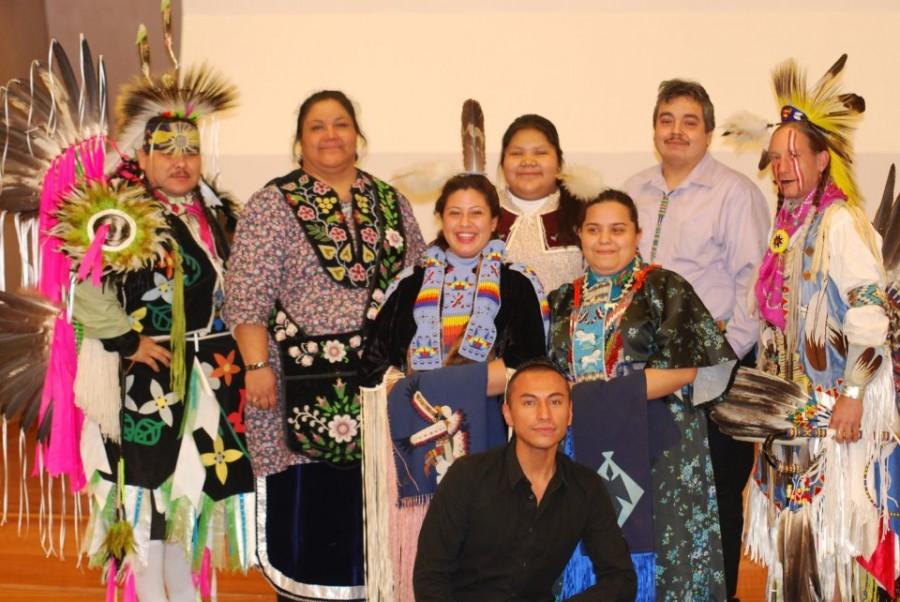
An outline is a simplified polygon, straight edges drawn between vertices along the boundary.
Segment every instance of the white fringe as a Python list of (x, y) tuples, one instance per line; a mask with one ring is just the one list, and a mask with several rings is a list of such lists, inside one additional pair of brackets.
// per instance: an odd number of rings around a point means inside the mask
[[(2, 416), (2, 436), (3, 458), (3, 501), (2, 518), (0, 518), (0, 526), (5, 525), (7, 521), (8, 511), (8, 423), (5, 415)], [(0, 240), (0, 246), (2, 246), (2, 240)], [(2, 223), (0, 223), (0, 228), (2, 228)]]
[(25, 432), (20, 427), (19, 434), (19, 462), (20, 466), (19, 485), (19, 511), (17, 527), (17, 532), (20, 537), (23, 535), (22, 528), (23, 515), (24, 515), (26, 524), (25, 533), (27, 534), (30, 523), (30, 501), (26, 485), (27, 473), (27, 466), (26, 447)]
[(64, 544), (65, 546), (66, 525), (67, 497), (65, 475), (60, 475), (60, 501), (61, 499), (59, 518), (59, 559), (65, 560)]
[(75, 538), (75, 544), (77, 565), (80, 565), (82, 554), (82, 543), (81, 539), (82, 521), (82, 496), (81, 492), (73, 492), (73, 499), (74, 526)]
[[(5, 239), (5, 230), (6, 220), (8, 212), (5, 210), (0, 210), (0, 291), (6, 291), (6, 269), (5, 248), (6, 244)], [(0, 158), (0, 192), (2, 192), (2, 184), (3, 158)]]
[(774, 526), (770, 525), (769, 515), (771, 511), (769, 501), (756, 482), (751, 480), (748, 489), (745, 514), (743, 540), (744, 544), (744, 552), (755, 562), (763, 565), (771, 570), (773, 566), (777, 561), (777, 556), (774, 551)]
[(119, 417), (122, 399), (119, 378), (119, 354), (106, 351), (98, 339), (83, 337), (78, 357), (78, 368), (75, 381), (75, 403), (85, 412), (86, 416), (98, 424), (103, 434), (117, 444), (120, 440), (120, 426)]
[[(870, 557), (879, 542), (878, 535), (881, 523), (888, 520), (887, 497), (890, 480), (885, 461), (894, 444), (883, 440), (883, 433), (892, 431), (896, 424), (896, 410), (890, 361), (885, 363), (867, 387), (863, 403), (862, 435), (858, 443), (840, 444), (829, 438), (825, 440), (824, 484), (821, 493), (813, 499), (813, 512), (816, 537), (817, 558), (824, 596), (830, 600), (838, 587), (846, 601), (859, 591), (861, 577), (855, 569), (854, 557)], [(874, 485), (876, 465), (882, 485), (874, 506), (869, 497), (875, 494)]]
[(367, 598), (374, 602), (391, 602), (395, 600), (391, 545), (390, 520), (390, 496), (387, 488), (391, 485), (388, 478), (387, 463), (393, 461), (388, 453), (390, 437), (388, 420), (386, 375), (384, 381), (375, 388), (361, 388), (362, 448), (363, 452), (362, 471), (363, 484), (366, 576)]

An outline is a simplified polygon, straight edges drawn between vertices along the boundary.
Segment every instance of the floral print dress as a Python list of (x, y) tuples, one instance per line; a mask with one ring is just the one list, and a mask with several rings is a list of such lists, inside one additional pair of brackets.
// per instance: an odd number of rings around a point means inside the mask
[(267, 325), (269, 332), (269, 360), (278, 378), (279, 407), (274, 409), (246, 408), (248, 442), (257, 479), (257, 544), (263, 573), (279, 593), (303, 598), (352, 600), (366, 597), (363, 579), (359, 406), (357, 367), (364, 342), (365, 326), (394, 276), (417, 259), (425, 247), (408, 201), (387, 184), (360, 170), (351, 188), (351, 202), (343, 205), (332, 187), (299, 169), (275, 180), (251, 197), (239, 218), (226, 285), (225, 317), (232, 328), (242, 324)]

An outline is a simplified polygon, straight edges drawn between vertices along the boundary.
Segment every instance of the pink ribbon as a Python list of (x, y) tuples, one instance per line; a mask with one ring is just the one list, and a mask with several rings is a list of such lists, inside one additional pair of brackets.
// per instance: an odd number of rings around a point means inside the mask
[(198, 221), (200, 233), (202, 240), (212, 254), (215, 255), (215, 246), (208, 221), (205, 213), (202, 208), (201, 201), (195, 197), (192, 202), (185, 205), (185, 211), (195, 217)]
[(116, 602), (116, 590), (117, 570), (115, 558), (111, 558), (109, 568), (107, 572), (106, 602)]
[(79, 281), (84, 280), (90, 273), (93, 286), (100, 286), (103, 268), (102, 261), (102, 248), (107, 236), (110, 225), (109, 222), (101, 225), (95, 233), (95, 236), (83, 258), (77, 274)]
[(138, 602), (136, 591), (135, 577), (133, 572), (130, 567), (127, 570), (127, 575), (125, 579), (123, 602)]
[(209, 547), (204, 548), (200, 571), (198, 577), (201, 597), (208, 598), (211, 596), (211, 557)]

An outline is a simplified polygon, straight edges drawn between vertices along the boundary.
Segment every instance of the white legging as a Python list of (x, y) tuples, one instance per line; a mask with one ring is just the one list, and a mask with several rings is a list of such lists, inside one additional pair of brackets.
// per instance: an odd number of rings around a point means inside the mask
[(196, 591), (193, 584), (190, 562), (179, 544), (167, 543), (157, 540), (152, 540), (149, 545), (147, 568), (135, 573), (135, 580), (136, 590), (139, 602), (196, 602)]

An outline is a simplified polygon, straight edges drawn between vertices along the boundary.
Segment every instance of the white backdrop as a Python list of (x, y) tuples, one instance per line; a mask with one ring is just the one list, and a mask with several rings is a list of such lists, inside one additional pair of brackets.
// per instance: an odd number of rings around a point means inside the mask
[[(459, 111), (467, 97), (479, 99), (485, 111), (489, 159), (495, 166), (502, 132), (512, 119), (525, 112), (543, 113), (557, 124), (567, 161), (594, 166), (612, 187), (654, 161), (651, 117), (657, 86), (662, 79), (681, 77), (699, 80), (712, 96), (718, 123), (744, 108), (773, 120), (778, 115), (770, 83), (771, 68), (791, 55), (807, 68), (813, 82), (844, 52), (850, 53), (845, 75), (846, 88), (865, 96), (868, 109), (856, 137), (857, 172), (871, 215), (879, 199), (889, 164), (900, 159), (900, 53), (895, 37), (900, 28), (900, 2), (893, 0), (854, 0), (851, 11), (847, 0), (796, 1), (683, 0), (679, 2), (591, 0), (448, 1), (406, 0), (184, 0), (182, 55), (186, 62), (206, 60), (227, 74), (241, 89), (241, 107), (220, 122), (219, 145), (222, 184), (243, 200), (269, 179), (291, 169), (290, 151), (297, 107), (306, 95), (323, 88), (341, 88), (361, 106), (360, 119), (370, 145), (361, 165), (384, 179), (411, 164), (435, 159), (456, 160), (459, 153)], [(757, 154), (737, 155), (717, 137), (712, 149), (716, 156), (756, 179), (769, 198), (774, 197), (768, 175), (756, 172)], [(434, 231), (427, 202), (415, 206), (427, 238)]]

